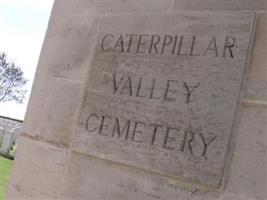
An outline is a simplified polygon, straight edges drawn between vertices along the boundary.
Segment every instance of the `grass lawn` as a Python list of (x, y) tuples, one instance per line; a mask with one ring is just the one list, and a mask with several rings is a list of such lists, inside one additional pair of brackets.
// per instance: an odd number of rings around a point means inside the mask
[(7, 186), (10, 173), (12, 168), (13, 162), (13, 161), (2, 157), (1, 155), (0, 157), (0, 200), (4, 200), (5, 198), (5, 193)]

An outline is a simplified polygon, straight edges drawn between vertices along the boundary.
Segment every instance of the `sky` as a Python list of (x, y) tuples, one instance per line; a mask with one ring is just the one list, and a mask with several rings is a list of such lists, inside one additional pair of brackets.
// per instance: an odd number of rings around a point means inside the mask
[(53, 0), (0, 0), (0, 52), (5, 52), (8, 56), (9, 59), (22, 68), (25, 77), (28, 81), (27, 86), (28, 91), (24, 104), (18, 104), (14, 102), (0, 102), (0, 115), (23, 120), (27, 105), (38, 60), (45, 34), (50, 14), (52, 8)]

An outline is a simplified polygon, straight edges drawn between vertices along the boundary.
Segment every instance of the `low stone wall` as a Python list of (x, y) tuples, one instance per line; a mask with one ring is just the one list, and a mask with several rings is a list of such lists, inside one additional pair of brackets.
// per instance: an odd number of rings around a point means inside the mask
[(0, 152), (1, 154), (6, 155), (11, 147), (13, 145), (11, 144), (17, 143), (18, 135), (19, 137), (23, 121), (6, 117), (0, 116), (0, 142), (1, 140)]

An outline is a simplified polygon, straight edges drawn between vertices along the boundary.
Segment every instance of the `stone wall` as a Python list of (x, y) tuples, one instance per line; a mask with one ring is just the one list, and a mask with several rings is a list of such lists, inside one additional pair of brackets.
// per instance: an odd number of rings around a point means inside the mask
[(4, 117), (0, 116), (0, 139), (1, 143), (0, 148), (0, 153), (4, 155), (6, 155), (11, 147), (13, 143), (17, 143), (17, 140), (20, 134), (21, 129), (22, 125), (23, 122), (21, 120), (11, 119), (13, 118)]
[[(39, 61), (31, 96), (24, 123), (23, 130), (7, 194), (7, 199), (90, 199), (95, 200), (152, 199), (184, 200), (188, 199), (243, 200), (267, 200), (266, 156), (267, 88), (267, 2), (262, 0), (239, 0), (235, 1), (217, 0), (188, 1), (182, 0), (102, 0), (81, 1), (77, 0), (55, 0)], [(229, 162), (225, 165), (224, 184), (218, 189), (142, 168), (134, 167), (74, 150), (73, 143), (76, 137), (76, 125), (79, 118), (85, 92), (88, 71), (92, 58), (97, 26), (94, 20), (98, 17), (111, 17), (118, 16), (122, 18), (126, 15), (155, 14), (170, 13), (183, 11), (224, 13), (245, 11), (256, 12), (257, 20), (255, 38), (250, 65), (247, 74), (247, 78), (242, 88), (243, 93), (241, 115), (237, 121), (231, 139), (231, 143), (228, 147), (229, 155)]]

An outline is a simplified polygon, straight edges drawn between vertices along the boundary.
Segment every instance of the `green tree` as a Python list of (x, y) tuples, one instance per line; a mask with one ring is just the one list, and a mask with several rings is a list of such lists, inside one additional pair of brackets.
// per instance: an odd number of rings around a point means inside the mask
[(8, 101), (12, 101), (13, 100), (19, 103), (22, 103), (25, 97), (27, 90), (25, 89), (25, 85), (27, 81), (23, 76), (23, 72), (19, 66), (12, 62), (7, 59), (7, 55), (4, 53), (0, 53), (0, 102)]

